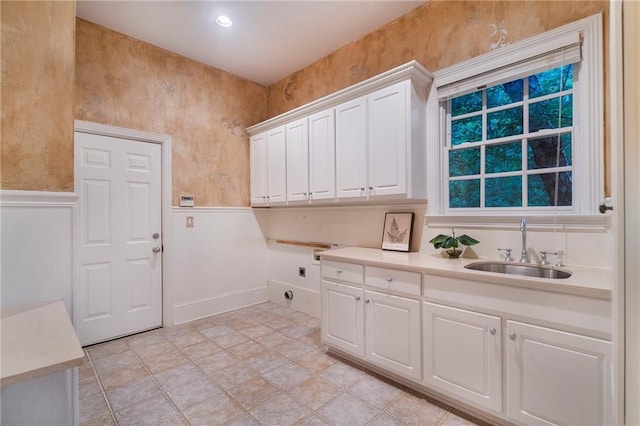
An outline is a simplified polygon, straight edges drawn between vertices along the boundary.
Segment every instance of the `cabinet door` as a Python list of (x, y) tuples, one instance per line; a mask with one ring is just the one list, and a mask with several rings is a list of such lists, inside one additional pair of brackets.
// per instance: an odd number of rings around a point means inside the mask
[(366, 197), (368, 193), (367, 174), (367, 108), (366, 97), (362, 97), (336, 107), (336, 195), (338, 199)]
[(267, 185), (268, 189), (267, 194), (267, 200), (269, 204), (282, 203), (286, 202), (286, 148), (285, 125), (280, 127), (267, 131)]
[(367, 360), (402, 376), (419, 381), (422, 376), (421, 366), (420, 301), (365, 290), (365, 327), (366, 331), (365, 340), (366, 356)]
[(364, 333), (362, 289), (339, 284), (324, 280), (322, 280), (322, 326), (321, 333), (323, 342), (349, 353), (359, 356), (364, 358)]
[(370, 197), (393, 195), (403, 195), (407, 193), (407, 149), (410, 121), (409, 89), (410, 81), (404, 81), (375, 92), (368, 96), (368, 123), (369, 177)]
[(309, 189), (308, 160), (308, 142), (307, 117), (295, 121), (286, 125), (286, 176), (287, 202), (307, 201)]
[(329, 110), (314, 114), (309, 117), (309, 186), (311, 194), (311, 200), (323, 200), (335, 198), (335, 132), (334, 109)]
[(258, 205), (267, 205), (267, 168), (266, 133), (261, 133), (250, 137), (250, 169), (251, 191), (251, 204), (255, 206)]
[(424, 380), (427, 385), (446, 391), (456, 396), (497, 411), (501, 411), (502, 405), (501, 319), (497, 317), (431, 303), (423, 302), (423, 328)]
[(552, 424), (595, 425), (612, 424), (611, 349), (611, 343), (606, 341), (556, 330), (513, 321), (507, 321), (507, 392), (508, 416), (516, 421), (528, 424), (547, 425)]

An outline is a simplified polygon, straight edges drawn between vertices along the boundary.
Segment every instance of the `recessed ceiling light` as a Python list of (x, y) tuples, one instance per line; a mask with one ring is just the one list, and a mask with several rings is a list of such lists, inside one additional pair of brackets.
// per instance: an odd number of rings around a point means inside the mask
[(232, 20), (228, 17), (225, 15), (221, 15), (216, 18), (216, 23), (221, 26), (224, 27), (228, 27), (232, 26)]

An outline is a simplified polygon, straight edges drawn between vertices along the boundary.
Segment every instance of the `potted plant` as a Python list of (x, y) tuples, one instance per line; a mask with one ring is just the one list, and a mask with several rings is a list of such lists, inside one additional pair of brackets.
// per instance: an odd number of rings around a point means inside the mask
[(433, 244), (436, 249), (442, 248), (445, 249), (450, 258), (457, 258), (462, 254), (462, 250), (458, 248), (460, 245), (471, 246), (479, 243), (479, 241), (465, 234), (458, 237), (456, 237), (454, 229), (452, 228), (452, 236), (441, 234), (438, 235), (429, 241), (430, 244)]

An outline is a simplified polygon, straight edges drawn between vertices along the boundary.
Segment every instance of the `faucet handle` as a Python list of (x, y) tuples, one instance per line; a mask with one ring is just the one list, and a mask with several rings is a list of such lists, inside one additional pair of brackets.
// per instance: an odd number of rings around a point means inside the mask
[(557, 256), (555, 266), (560, 267), (564, 266), (563, 261), (564, 252), (562, 250), (550, 251), (541, 250), (540, 253), (540, 264), (543, 265), (549, 265), (551, 262), (547, 259), (547, 255), (551, 254)]
[(499, 248), (496, 250), (501, 251), (505, 251), (506, 253), (504, 259), (504, 261), (509, 262), (515, 261), (514, 260), (511, 256), (512, 249), (510, 248)]
[(565, 254), (563, 250), (557, 250), (557, 256), (555, 266), (557, 267), (561, 267), (565, 266), (564, 263), (564, 256)]

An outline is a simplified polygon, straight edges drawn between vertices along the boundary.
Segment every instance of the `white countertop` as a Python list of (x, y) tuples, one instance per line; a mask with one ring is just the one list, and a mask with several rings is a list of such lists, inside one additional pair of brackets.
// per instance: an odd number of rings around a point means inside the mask
[(612, 291), (611, 276), (611, 270), (603, 268), (594, 268), (570, 265), (559, 269), (565, 269), (572, 273), (571, 277), (564, 279), (549, 279), (471, 270), (463, 268), (467, 264), (480, 261), (499, 261), (495, 259), (482, 258), (474, 259), (463, 258), (455, 259), (449, 259), (437, 254), (427, 253), (408, 253), (358, 247), (348, 247), (324, 251), (319, 254), (322, 259), (348, 262), (357, 262), (369, 265), (396, 268), (424, 273), (493, 283), (588, 297), (610, 300)]
[(3, 307), (0, 316), (1, 348), (0, 385), (4, 386), (28, 380), (80, 365), (83, 359), (84, 354), (65, 307), (62, 301), (54, 301), (31, 304)]

